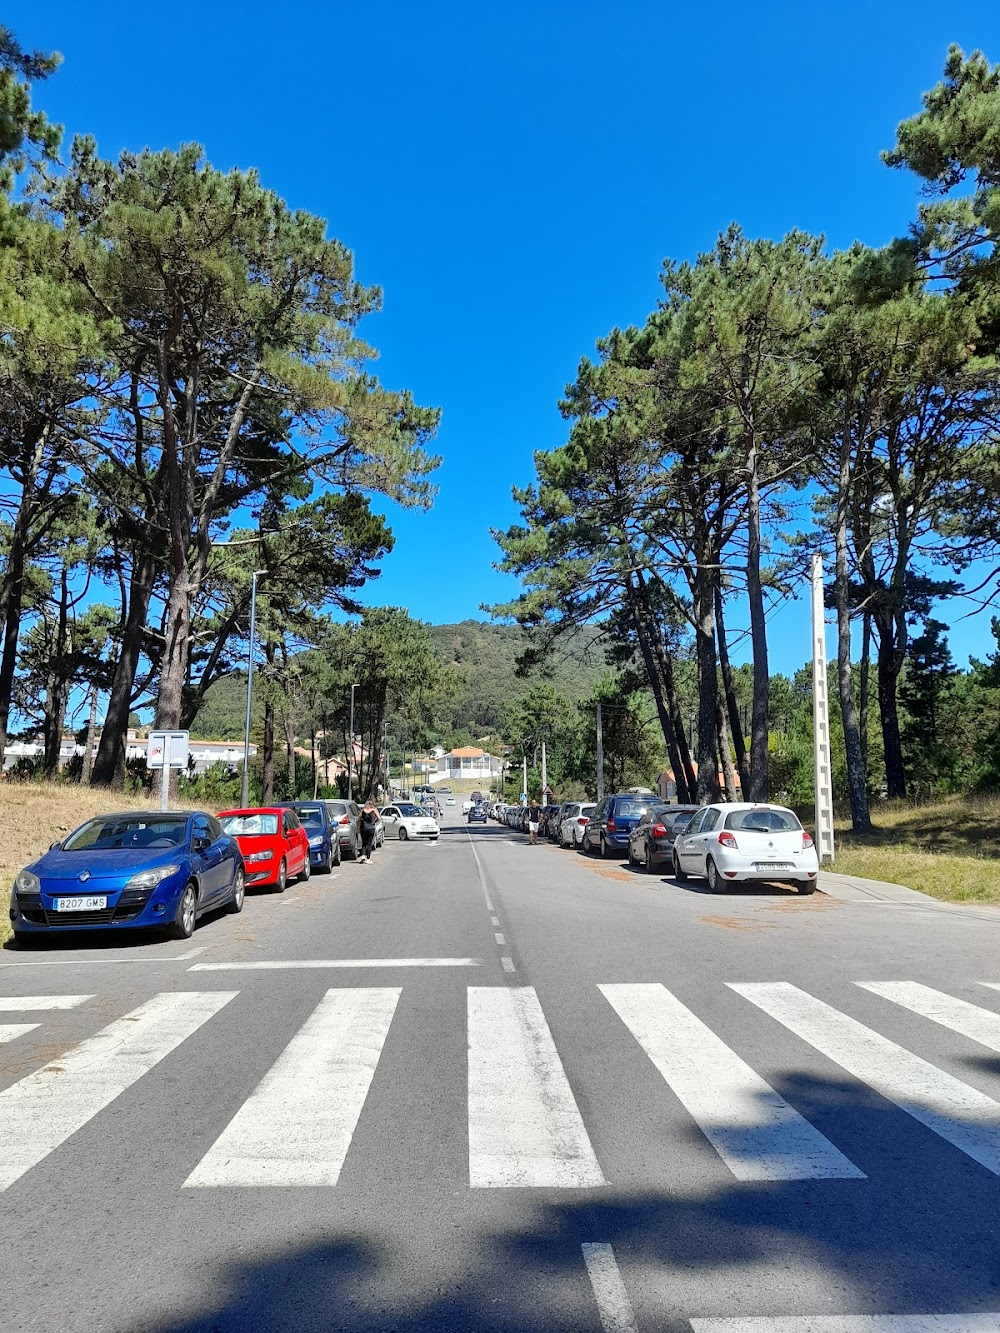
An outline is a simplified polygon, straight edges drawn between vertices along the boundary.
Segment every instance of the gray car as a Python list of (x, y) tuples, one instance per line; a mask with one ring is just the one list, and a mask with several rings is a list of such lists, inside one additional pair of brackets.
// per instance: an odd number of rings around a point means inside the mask
[(337, 826), (342, 854), (356, 860), (361, 849), (360, 818), (360, 809), (353, 800), (330, 800), (326, 802), (329, 811), (331, 822)]

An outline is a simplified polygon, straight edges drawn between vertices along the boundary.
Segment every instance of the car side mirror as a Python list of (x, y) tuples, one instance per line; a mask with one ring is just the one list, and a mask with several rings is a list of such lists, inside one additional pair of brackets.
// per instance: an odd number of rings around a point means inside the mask
[(195, 835), (192, 839), (192, 850), (196, 852), (204, 852), (211, 844), (211, 840), (203, 835)]
[(49, 850), (53, 851), (61, 849), (62, 845), (61, 841), (58, 840), (50, 844)]

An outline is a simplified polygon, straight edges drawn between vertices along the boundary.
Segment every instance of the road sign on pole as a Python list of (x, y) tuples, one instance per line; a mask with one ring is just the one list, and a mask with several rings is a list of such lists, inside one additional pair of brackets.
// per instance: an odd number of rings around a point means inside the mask
[(161, 810), (167, 810), (169, 802), (169, 774), (171, 769), (186, 770), (189, 758), (189, 731), (151, 731), (148, 736), (147, 749), (147, 769), (161, 769), (161, 779), (160, 800)]

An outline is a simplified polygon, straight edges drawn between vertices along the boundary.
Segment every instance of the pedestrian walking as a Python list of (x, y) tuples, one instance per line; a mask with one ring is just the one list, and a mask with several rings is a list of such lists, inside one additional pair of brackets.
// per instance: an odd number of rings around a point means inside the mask
[(362, 810), (360, 818), (360, 826), (362, 838), (362, 855), (366, 863), (370, 862), (377, 829), (378, 811), (373, 802), (369, 798)]
[(540, 812), (539, 807), (536, 801), (532, 800), (529, 806), (528, 815), (528, 823), (529, 839), (530, 845), (537, 845), (537, 837), (539, 829), (540, 817)]

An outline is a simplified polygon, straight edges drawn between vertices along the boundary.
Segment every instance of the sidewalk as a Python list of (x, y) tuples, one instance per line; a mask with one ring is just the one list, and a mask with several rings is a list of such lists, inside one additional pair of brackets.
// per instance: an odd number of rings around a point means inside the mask
[(850, 902), (900, 905), (947, 912), (957, 912), (967, 915), (974, 913), (984, 919), (1000, 922), (1000, 908), (980, 903), (963, 904), (940, 901), (920, 892), (901, 885), (835, 873), (823, 870), (819, 874), (818, 889), (828, 896)]

